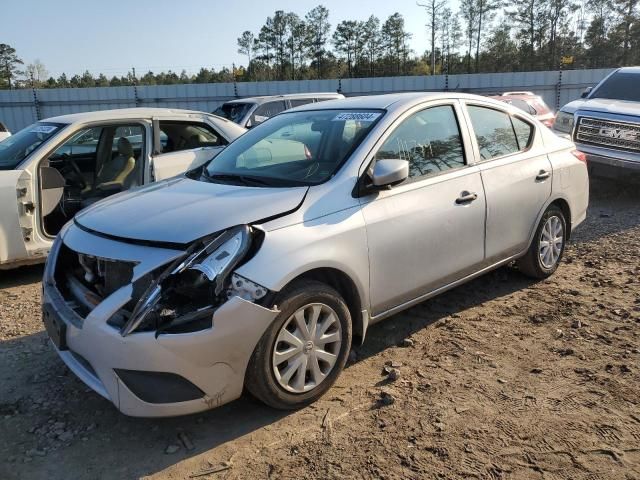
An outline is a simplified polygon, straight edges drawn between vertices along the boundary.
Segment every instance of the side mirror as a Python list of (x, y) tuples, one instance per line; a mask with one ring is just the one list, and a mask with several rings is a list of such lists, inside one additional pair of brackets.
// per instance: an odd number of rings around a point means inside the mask
[(245, 125), (245, 128), (249, 129), (253, 127), (253, 124), (251, 119), (247, 120), (247, 121)]
[(371, 176), (373, 186), (378, 187), (392, 186), (405, 180), (409, 175), (409, 161), (398, 159), (381, 159), (376, 161)]
[(581, 98), (587, 98), (589, 94), (590, 94), (593, 89), (593, 87), (586, 87), (581, 94)]

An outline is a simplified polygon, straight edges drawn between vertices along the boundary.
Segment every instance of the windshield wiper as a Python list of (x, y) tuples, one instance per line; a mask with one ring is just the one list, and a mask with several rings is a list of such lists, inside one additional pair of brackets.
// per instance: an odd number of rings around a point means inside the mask
[(205, 168), (203, 174), (207, 180), (212, 181), (219, 180), (225, 182), (238, 182), (245, 185), (252, 186), (273, 186), (273, 184), (267, 180), (260, 177), (249, 176), (245, 175), (237, 174), (208, 174)]

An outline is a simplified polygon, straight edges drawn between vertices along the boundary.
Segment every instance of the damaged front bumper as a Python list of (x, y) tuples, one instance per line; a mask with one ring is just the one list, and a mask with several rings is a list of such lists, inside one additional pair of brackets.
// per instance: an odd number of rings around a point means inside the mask
[[(180, 333), (161, 333), (154, 331), (137, 331), (123, 336), (121, 329), (108, 322), (132, 300), (135, 280), (179, 258), (183, 251), (130, 244), (101, 237), (71, 226), (54, 245), (48, 260), (43, 283), (43, 318), (50, 336), (62, 360), (81, 380), (127, 415), (148, 417), (182, 415), (210, 409), (238, 398), (242, 392), (246, 367), (257, 342), (278, 312), (233, 295), (214, 309), (211, 325), (205, 329)], [(63, 244), (72, 251), (91, 256), (134, 262), (133, 281), (117, 289), (104, 298), (83, 318), (56, 285), (56, 263), (59, 251)]]

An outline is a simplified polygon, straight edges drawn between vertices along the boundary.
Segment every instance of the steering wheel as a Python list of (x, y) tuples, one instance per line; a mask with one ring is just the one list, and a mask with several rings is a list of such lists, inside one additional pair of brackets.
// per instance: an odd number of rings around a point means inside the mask
[(73, 159), (69, 158), (68, 157), (67, 162), (71, 165), (72, 169), (76, 175), (78, 184), (79, 184), (80, 188), (84, 189), (87, 185), (83, 175), (80, 169), (77, 164)]

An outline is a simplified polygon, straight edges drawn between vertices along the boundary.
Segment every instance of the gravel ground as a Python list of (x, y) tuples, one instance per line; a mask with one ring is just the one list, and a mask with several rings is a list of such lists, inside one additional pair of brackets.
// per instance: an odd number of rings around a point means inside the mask
[(560, 269), (547, 281), (534, 282), (505, 267), (372, 327), (365, 345), (355, 349), (349, 367), (325, 397), (311, 407), (292, 413), (276, 412), (247, 397), (205, 414), (161, 420), (138, 419), (125, 417), (74, 377), (59, 360), (45, 338), (39, 312), (41, 266), (0, 273), (0, 479), (188, 478), (195, 474), (204, 479), (302, 478), (583, 479), (640, 479), (640, 187), (597, 182), (593, 186), (589, 219), (576, 231)]

